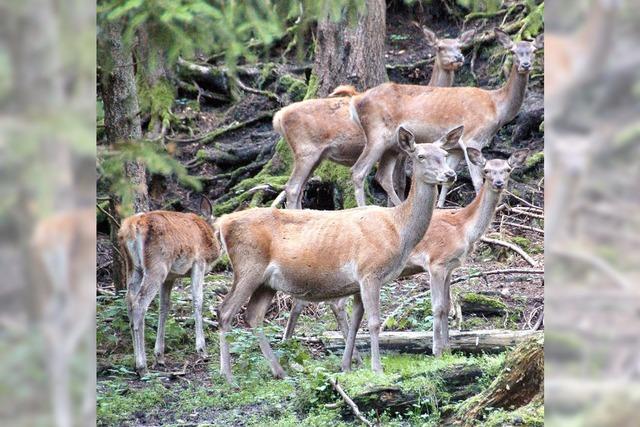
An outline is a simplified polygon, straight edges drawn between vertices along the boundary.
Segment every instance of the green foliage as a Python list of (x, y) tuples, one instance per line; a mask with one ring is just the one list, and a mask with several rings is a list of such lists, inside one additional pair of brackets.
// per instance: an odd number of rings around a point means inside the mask
[(465, 8), (473, 11), (494, 12), (498, 10), (502, 3), (502, 0), (457, 0), (457, 3)]
[(542, 151), (535, 153), (528, 157), (526, 161), (526, 168), (532, 168), (539, 164), (544, 162), (544, 153), (545, 152)]
[(462, 296), (462, 301), (465, 302), (475, 304), (506, 310), (507, 308), (506, 304), (500, 300), (496, 298), (492, 298), (481, 294), (471, 293), (467, 293)]
[[(151, 114), (151, 120), (148, 126), (150, 130), (154, 128), (157, 120), (161, 120), (161, 126), (168, 127), (171, 119), (171, 115), (170, 110), (173, 104), (176, 95), (176, 91), (169, 81), (162, 79), (153, 86), (149, 86), (148, 82), (139, 76), (137, 86), (138, 90), (139, 106), (140, 110)], [(195, 103), (199, 107), (199, 103)]]
[(125, 21), (124, 41), (131, 46), (136, 33), (143, 25), (149, 34), (149, 50), (154, 56), (150, 59), (152, 63), (159, 60), (158, 53), (165, 52), (170, 65), (180, 56), (193, 57), (197, 50), (205, 54), (220, 54), (233, 73), (240, 57), (255, 62), (261, 48), (265, 53), (270, 46), (286, 34), (287, 22), (297, 22), (295, 34), (299, 43), (305, 40), (302, 36), (317, 19), (327, 16), (334, 20), (341, 19), (344, 13), (350, 20), (356, 19), (356, 14), (364, 5), (364, 0), (332, 0), (319, 2), (312, 0), (283, 0), (275, 3), (253, 0), (239, 2), (232, 0), (177, 0), (173, 1), (159, 0), (146, 1), (138, 0), (103, 0), (98, 7), (98, 26), (103, 26), (106, 21), (121, 20)]
[(387, 326), (389, 330), (406, 330), (429, 331), (433, 329), (433, 321), (431, 301), (430, 295), (429, 294), (416, 298), (413, 303), (400, 313), (390, 318), (387, 322)]
[(526, 0), (525, 3), (527, 7), (528, 15), (524, 19), (524, 24), (518, 34), (524, 39), (530, 39), (536, 37), (541, 31), (544, 25), (544, 2), (536, 5), (536, 0)]
[(283, 74), (278, 80), (277, 84), (285, 89), (286, 92), (290, 95), (292, 102), (301, 101), (305, 96), (307, 92), (307, 85), (303, 80), (297, 79), (287, 74)]
[(99, 153), (98, 160), (98, 170), (100, 179), (106, 181), (109, 193), (114, 194), (121, 199), (121, 215), (126, 216), (132, 213), (135, 188), (125, 175), (125, 163), (130, 162), (140, 162), (151, 174), (159, 174), (167, 176), (175, 174), (180, 183), (198, 191), (202, 188), (198, 178), (189, 175), (187, 169), (176, 159), (172, 156), (158, 142), (148, 141), (133, 142), (117, 144), (113, 149)]

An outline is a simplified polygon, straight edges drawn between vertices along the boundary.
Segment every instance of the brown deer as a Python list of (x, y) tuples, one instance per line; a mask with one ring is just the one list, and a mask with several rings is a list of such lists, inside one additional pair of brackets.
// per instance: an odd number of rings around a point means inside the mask
[(156, 365), (164, 365), (164, 336), (165, 324), (170, 307), (170, 296), (175, 279), (191, 276), (191, 289), (193, 301), (196, 336), (196, 350), (203, 357), (207, 356), (203, 327), (202, 312), (204, 275), (209, 271), (220, 254), (220, 246), (214, 232), (211, 203), (203, 196), (201, 204), (201, 211), (207, 219), (192, 213), (184, 213), (165, 211), (154, 211), (146, 213), (139, 213), (124, 220), (118, 233), (127, 271), (127, 294), (126, 299), (132, 334), (135, 358), (135, 368), (140, 376), (146, 374), (146, 355), (144, 345), (144, 318), (149, 305), (160, 290), (160, 310), (157, 334), (154, 352)]
[[(247, 322), (257, 335), (262, 353), (268, 359), (273, 375), (281, 379), (285, 374), (264, 333), (259, 327), (275, 293), (280, 291), (306, 301), (323, 301), (355, 295), (352, 321), (347, 346), (351, 345), (366, 309), (371, 337), (372, 370), (381, 373), (378, 339), (380, 325), (379, 306), (380, 288), (399, 274), (411, 251), (426, 231), (434, 208), (437, 190), (435, 185), (455, 179), (455, 173), (446, 163), (447, 150), (457, 147), (462, 128), (456, 128), (433, 144), (415, 144), (412, 133), (401, 127), (397, 131), (398, 146), (413, 160), (413, 175), (410, 193), (404, 203), (394, 208), (375, 207), (359, 208), (338, 211), (282, 210), (271, 208), (257, 208), (222, 216), (217, 223), (221, 241), (228, 254), (234, 273), (233, 286), (219, 308), (221, 373), (231, 382), (232, 376), (229, 345), (226, 339), (233, 318), (242, 305), (249, 299), (245, 314)], [(348, 351), (350, 357), (343, 359), (342, 368), (350, 370), (352, 351)]]
[[(513, 42), (505, 32), (496, 28), (495, 33), (499, 42), (513, 53), (513, 65), (509, 78), (503, 87), (495, 90), (488, 90), (471, 87), (438, 88), (422, 86), (385, 83), (362, 94), (351, 98), (350, 108), (353, 120), (362, 125), (367, 141), (364, 151), (352, 168), (352, 172), (358, 206), (365, 206), (364, 179), (378, 159), (396, 155), (397, 150), (393, 136), (394, 129), (400, 125), (406, 125), (414, 131), (418, 140), (432, 140), (447, 129), (462, 123), (466, 129), (462, 139), (465, 146), (480, 150), (489, 143), (497, 131), (516, 116), (524, 99), (535, 51), (542, 46), (543, 37), (539, 36), (535, 42), (524, 41)], [(482, 185), (482, 172), (476, 165), (470, 164), (469, 168), (475, 190), (479, 192)], [(449, 164), (454, 170), (464, 155), (461, 149), (449, 156)], [(443, 206), (449, 185), (444, 184), (437, 205)], [(394, 204), (401, 203), (396, 193), (391, 189), (391, 198)]]
[[(508, 160), (493, 159), (487, 162), (478, 150), (467, 148), (468, 156), (471, 162), (483, 168), (484, 184), (472, 203), (462, 209), (448, 210), (435, 210), (430, 225), (425, 235), (412, 252), (399, 277), (404, 277), (428, 271), (430, 275), (430, 282), (434, 327), (433, 354), (439, 355), (448, 348), (448, 330), (447, 315), (450, 309), (450, 281), (452, 272), (463, 263), (465, 258), (473, 249), (474, 244), (480, 239), (490, 225), (503, 190), (507, 187), (508, 180), (513, 169), (522, 165), (529, 153), (528, 149), (516, 150)], [(297, 316), (286, 325), (293, 333)], [(347, 317), (345, 313), (339, 313), (335, 315)], [(344, 311), (344, 304), (339, 307)], [(304, 302), (298, 303), (304, 306)]]
[[(294, 159), (294, 168), (285, 188), (287, 208), (301, 209), (304, 188), (312, 173), (322, 160), (326, 159), (345, 166), (352, 166), (357, 161), (365, 146), (364, 135), (360, 127), (350, 119), (349, 108), (349, 97), (359, 94), (352, 86), (339, 86), (328, 98), (308, 100), (295, 103), (280, 110), (273, 118), (273, 128), (284, 138), (291, 148)], [(427, 42), (436, 49), (435, 61), (429, 86), (452, 86), (455, 71), (462, 65), (464, 57), (460, 49), (471, 41), (474, 30), (466, 31), (455, 39), (439, 39), (431, 30), (423, 28)], [(396, 160), (394, 155), (382, 159), (375, 177), (387, 194), (393, 189), (392, 179)]]

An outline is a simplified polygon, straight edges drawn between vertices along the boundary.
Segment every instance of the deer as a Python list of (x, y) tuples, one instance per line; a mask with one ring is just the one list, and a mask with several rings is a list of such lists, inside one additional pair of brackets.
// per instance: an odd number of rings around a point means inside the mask
[[(394, 130), (398, 125), (408, 126), (413, 130), (418, 140), (432, 140), (447, 129), (460, 123), (464, 124), (463, 146), (481, 149), (489, 143), (498, 130), (516, 116), (523, 102), (535, 52), (543, 45), (543, 35), (538, 36), (535, 41), (523, 41), (515, 42), (502, 30), (494, 28), (495, 35), (500, 44), (512, 53), (513, 63), (509, 77), (505, 84), (499, 89), (489, 90), (472, 87), (458, 87), (446, 88), (384, 83), (350, 99), (351, 118), (362, 127), (366, 138), (366, 145), (361, 155), (351, 169), (355, 188), (356, 200), (359, 206), (365, 206), (364, 179), (378, 159), (396, 155), (398, 151), (393, 135)], [(475, 192), (479, 192), (482, 185), (482, 171), (476, 165), (468, 164)], [(463, 150), (457, 150), (448, 157), (449, 165), (455, 169), (464, 156)], [(445, 183), (439, 196), (438, 207), (443, 207), (449, 186)], [(390, 196), (395, 205), (402, 202), (392, 188)]]
[(196, 351), (203, 358), (207, 357), (202, 318), (203, 292), (204, 275), (211, 270), (222, 250), (213, 228), (214, 220), (211, 203), (205, 196), (201, 201), (200, 210), (203, 214), (204, 218), (196, 214), (168, 211), (154, 211), (136, 214), (127, 218), (122, 222), (118, 235), (122, 253), (125, 254), (125, 264), (127, 280), (126, 300), (133, 341), (136, 371), (141, 378), (147, 371), (144, 343), (144, 318), (151, 302), (160, 292), (159, 317), (156, 340), (154, 349), (155, 365), (165, 366), (165, 344), (164, 339), (165, 325), (171, 302), (171, 292), (176, 278), (191, 277), (191, 290), (194, 310)]
[[(361, 128), (350, 119), (349, 106), (349, 99), (359, 94), (353, 86), (339, 86), (327, 98), (307, 100), (295, 103), (283, 108), (274, 115), (273, 124), (275, 131), (283, 137), (293, 152), (294, 165), (291, 175), (285, 187), (286, 201), (286, 208), (302, 209), (303, 190), (310, 176), (317, 166), (326, 159), (338, 164), (351, 167), (357, 161), (365, 146), (365, 139)], [(424, 35), (429, 45), (436, 50), (435, 60), (429, 86), (452, 86), (455, 72), (462, 66), (464, 59), (461, 49), (471, 42), (475, 30), (469, 30), (463, 33), (457, 38), (438, 38), (435, 33), (427, 28), (423, 28)], [(393, 190), (392, 180), (395, 158), (391, 156), (381, 160), (375, 179), (387, 193)]]
[[(425, 272), (429, 272), (434, 325), (433, 355), (439, 356), (449, 348), (447, 315), (450, 310), (450, 282), (452, 272), (463, 264), (465, 259), (473, 250), (474, 245), (482, 236), (491, 224), (496, 209), (513, 170), (523, 165), (529, 153), (528, 149), (517, 150), (506, 160), (498, 159), (486, 160), (478, 149), (467, 148), (467, 154), (471, 162), (483, 169), (484, 182), (480, 191), (469, 205), (460, 209), (436, 209), (432, 217), (430, 225), (422, 239), (413, 250), (399, 277), (406, 277)], [(297, 317), (286, 325), (293, 332)], [(337, 313), (335, 317), (347, 315), (344, 313)], [(340, 308), (344, 311), (344, 304)]]
[(350, 370), (356, 332), (366, 309), (371, 337), (371, 366), (374, 372), (382, 372), (378, 338), (380, 326), (379, 302), (381, 286), (397, 277), (412, 250), (428, 228), (435, 205), (438, 184), (454, 180), (456, 175), (446, 162), (447, 152), (457, 146), (463, 128), (458, 127), (448, 132), (434, 143), (416, 144), (412, 132), (400, 126), (396, 134), (398, 145), (413, 161), (412, 183), (408, 197), (401, 205), (394, 207), (381, 207), (375, 206), (332, 211), (297, 210), (268, 208), (254, 208), (222, 216), (216, 224), (221, 243), (229, 257), (234, 273), (233, 286), (218, 308), (220, 351), (220, 371), (229, 383), (233, 382), (229, 345), (226, 338), (231, 329), (231, 322), (240, 307), (248, 300), (245, 316), (249, 326), (257, 337), (262, 352), (275, 378), (283, 378), (285, 373), (260, 326), (275, 293), (279, 291), (305, 301), (315, 302), (354, 296), (353, 313), (347, 343), (351, 350), (342, 360), (342, 370)]

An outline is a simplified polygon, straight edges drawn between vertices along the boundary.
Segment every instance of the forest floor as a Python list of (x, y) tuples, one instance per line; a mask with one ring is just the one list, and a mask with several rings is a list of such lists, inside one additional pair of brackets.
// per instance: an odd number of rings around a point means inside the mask
[[(195, 351), (189, 280), (176, 285), (172, 296), (173, 308), (166, 327), (167, 367), (152, 369), (147, 377), (138, 380), (133, 371), (133, 354), (124, 297), (109, 288), (109, 236), (98, 233), (98, 276), (99, 286), (97, 328), (98, 398), (98, 425), (111, 425), (320, 426), (360, 425), (328, 380), (336, 378), (350, 396), (360, 396), (359, 405), (367, 419), (386, 425), (439, 425), (465, 400), (486, 389), (504, 367), (506, 354), (465, 354), (457, 352), (437, 359), (427, 355), (383, 353), (384, 375), (372, 374), (367, 356), (362, 367), (348, 374), (340, 373), (340, 354), (327, 351), (322, 342), (305, 338), (320, 336), (325, 331), (338, 329), (327, 304), (308, 307), (301, 317), (293, 340), (280, 342), (291, 304), (289, 297), (279, 296), (267, 315), (265, 330), (289, 376), (283, 380), (274, 380), (255, 340), (239, 313), (232, 335), (232, 356), (237, 385), (229, 386), (219, 374), (217, 325), (215, 310), (231, 281), (231, 273), (222, 268), (206, 277), (205, 311), (208, 360), (199, 360)], [(227, 132), (210, 142), (177, 142), (179, 160), (189, 168), (190, 174), (204, 178), (205, 192), (219, 206), (235, 209), (249, 205), (250, 198), (232, 206), (225, 205), (243, 182), (249, 182), (273, 156), (278, 138), (271, 125), (269, 113), (280, 108), (276, 101), (252, 93), (233, 105), (199, 104), (186, 98), (177, 100), (174, 112), (183, 126), (170, 137), (180, 141), (263, 116), (251, 124)], [(519, 245), (536, 260), (538, 270), (544, 269), (542, 220), (511, 210), (511, 206), (543, 206), (543, 189), (539, 186), (543, 175), (542, 75), (534, 73), (521, 114), (513, 123), (501, 130), (485, 153), (486, 158), (506, 157), (512, 150), (528, 146), (533, 153), (523, 171), (514, 174), (504, 208), (496, 217), (489, 236)], [(512, 272), (462, 280), (452, 286), (455, 301), (476, 301), (497, 309), (492, 313), (462, 310), (461, 330), (500, 329), (521, 330), (534, 328), (543, 312), (544, 281), (541, 274)], [(387, 330), (431, 331), (432, 321), (427, 273), (387, 284), (381, 294), (383, 319), (396, 309), (397, 313)], [(404, 11), (388, 13), (387, 61), (389, 65), (411, 64), (432, 54), (419, 30), (410, 24), (414, 14)], [(533, 268), (518, 255), (503, 247), (479, 243), (466, 264), (455, 272), (453, 279), (492, 270)], [(475, 55), (473, 75), (469, 67), (470, 51), (463, 69), (456, 77), (456, 85), (498, 86), (505, 79), (498, 73), (504, 56), (495, 54), (495, 46), (479, 46)], [(174, 181), (154, 176), (149, 189), (153, 207), (194, 211), (199, 199)], [(481, 425), (543, 425), (542, 403), (516, 408), (493, 408), (482, 415)], [(431, 65), (388, 70), (391, 81), (425, 84), (429, 78)], [(364, 398), (368, 391), (386, 388), (403, 397), (398, 405), (390, 404), (383, 409)], [(158, 310), (154, 301), (146, 318), (146, 350), (151, 365)], [(468, 175), (462, 172), (451, 205), (466, 205), (474, 196)], [(425, 16), (425, 23), (441, 36), (457, 36), (457, 22)], [(270, 87), (286, 102), (299, 99), (299, 94), (272, 82)], [(500, 19), (476, 21), (484, 29), (499, 25)], [(374, 187), (374, 199), (382, 203), (382, 191)], [(469, 378), (458, 379), (457, 374), (470, 371)], [(221, 162), (219, 152), (232, 155)], [(304, 82), (303, 72), (293, 76)], [(315, 202), (307, 196), (308, 206)]]

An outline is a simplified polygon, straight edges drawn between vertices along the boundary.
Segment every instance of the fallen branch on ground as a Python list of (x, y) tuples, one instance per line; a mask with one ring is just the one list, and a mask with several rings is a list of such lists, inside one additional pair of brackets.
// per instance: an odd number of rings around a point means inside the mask
[[(451, 350), (469, 353), (499, 353), (512, 346), (516, 345), (537, 334), (542, 335), (542, 332), (529, 330), (514, 330), (493, 329), (489, 330), (459, 331), (450, 331), (449, 335)], [(412, 353), (432, 353), (433, 332), (399, 331), (380, 332), (379, 339), (380, 349)], [(344, 347), (344, 337), (340, 331), (328, 331), (323, 333), (320, 339), (328, 351), (341, 351)], [(356, 348), (365, 351), (369, 348), (370, 334), (360, 333), (356, 337)]]
[(202, 144), (206, 144), (226, 133), (230, 132), (263, 120), (272, 118), (274, 114), (274, 111), (267, 111), (259, 114), (246, 121), (240, 122), (234, 122), (228, 126), (216, 129), (216, 130), (199, 135), (192, 138), (181, 139), (166, 137), (167, 140), (180, 143), (188, 143), (199, 142)]
[(353, 401), (346, 393), (338, 383), (335, 379), (329, 379), (330, 383), (352, 410), (355, 416), (360, 420), (366, 425), (372, 427), (375, 425), (367, 420), (362, 414), (357, 406)]
[(512, 269), (492, 270), (488, 271), (480, 272), (470, 274), (452, 279), (451, 284), (457, 283), (473, 278), (499, 274), (537, 274), (544, 275), (544, 269), (533, 269), (517, 268)]
[(544, 234), (544, 230), (539, 228), (525, 225), (511, 222), (504, 221), (503, 224), (531, 231), (533, 231), (537, 232), (541, 234)]
[(519, 254), (527, 263), (533, 267), (537, 267), (538, 265), (533, 258), (529, 255), (521, 248), (515, 244), (496, 239), (486, 238), (488, 237), (483, 236), (480, 241), (491, 244), (498, 245), (508, 248)]

